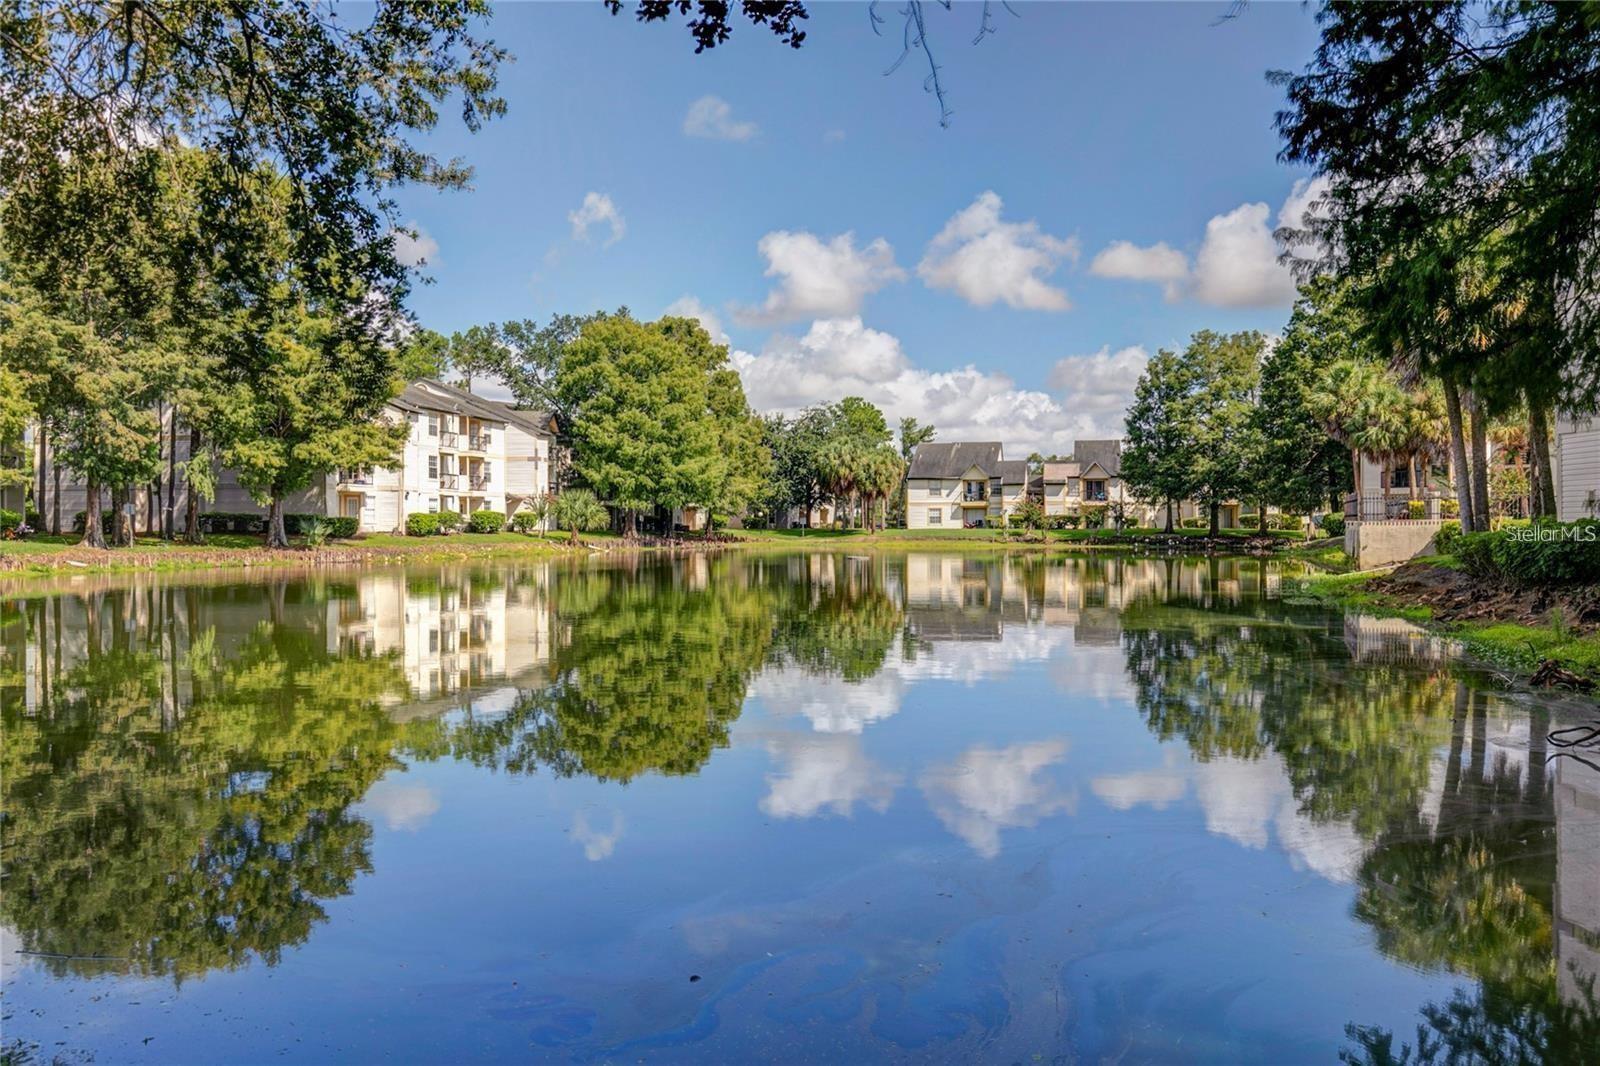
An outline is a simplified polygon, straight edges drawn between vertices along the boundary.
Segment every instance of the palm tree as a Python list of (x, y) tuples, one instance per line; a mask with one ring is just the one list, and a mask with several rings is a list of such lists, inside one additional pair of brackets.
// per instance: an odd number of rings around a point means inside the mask
[(570, 531), (572, 543), (577, 544), (580, 531), (592, 531), (606, 526), (610, 514), (590, 490), (580, 488), (567, 491), (555, 497), (553, 509), (556, 523)]

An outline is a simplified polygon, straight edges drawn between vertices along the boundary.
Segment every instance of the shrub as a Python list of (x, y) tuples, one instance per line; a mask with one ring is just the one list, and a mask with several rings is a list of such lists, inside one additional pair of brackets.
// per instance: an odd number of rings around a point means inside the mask
[(502, 532), (506, 526), (506, 516), (503, 512), (486, 509), (481, 509), (471, 513), (467, 520), (467, 530), (472, 533), (484, 534)]
[(1106, 508), (1102, 506), (1084, 507), (1081, 514), (1084, 529), (1100, 529), (1104, 527), (1106, 516)]
[(1180, 528), (1187, 528), (1191, 529), (1208, 528), (1210, 521), (1206, 518), (1195, 516), (1197, 517), (1181, 518), (1179, 524)]
[(1341, 537), (1345, 534), (1346, 520), (1343, 514), (1329, 512), (1319, 519), (1319, 524), (1324, 534), (1330, 537)]
[(320, 547), (326, 542), (330, 535), (330, 528), (328, 520), (319, 516), (299, 516), (306, 520), (296, 523), (308, 547)]
[(537, 532), (543, 516), (531, 511), (524, 510), (513, 514), (510, 519), (511, 528), (518, 533), (531, 534)]
[(1500, 575), (1495, 562), (1493, 551), (1494, 543), (1499, 534), (1487, 532), (1461, 533), (1452, 539), (1453, 553), (1465, 571), (1475, 577), (1483, 579), (1498, 579)]
[[(266, 517), (258, 514), (210, 511), (201, 513), (198, 517), (199, 526), (202, 533), (226, 533), (259, 534), (265, 531)], [(289, 528), (290, 517), (302, 517), (285, 515), (285, 532), (295, 532)]]
[(406, 535), (413, 536), (427, 536), (439, 533), (440, 529), (439, 515), (430, 513), (416, 513), (406, 517)]
[(347, 539), (355, 536), (358, 531), (358, 519), (352, 516), (336, 516), (322, 519), (328, 528), (327, 536), (331, 539)]
[(1458, 518), (1460, 512), (1459, 501), (1454, 498), (1445, 498), (1440, 500), (1440, 512), (1442, 517), (1449, 518)]
[(30, 509), (25, 512), (25, 524), (37, 531), (45, 528), (45, 521), (43, 516), (40, 512)]
[(1451, 520), (1442, 523), (1434, 539), (1435, 549), (1441, 554), (1452, 554), (1457, 540), (1462, 533), (1459, 521)]
[(1049, 516), (1047, 520), (1048, 528), (1054, 530), (1073, 529), (1077, 527), (1079, 519), (1077, 515), (1062, 514)]
[(16, 511), (0, 508), (0, 534), (10, 534), (23, 524), (23, 515)]
[(1469, 533), (1447, 538), (1464, 570), (1479, 578), (1505, 581), (1520, 588), (1600, 583), (1600, 520), (1581, 520), (1573, 523), (1537, 522), (1525, 533), (1514, 527), (1483, 533)]
[(461, 529), (465, 521), (464, 517), (460, 513), (449, 510), (442, 510), (436, 515), (439, 534), (448, 534)]
[(1414, 520), (1423, 519), (1426, 515), (1426, 503), (1422, 500), (1407, 500), (1407, 517)]

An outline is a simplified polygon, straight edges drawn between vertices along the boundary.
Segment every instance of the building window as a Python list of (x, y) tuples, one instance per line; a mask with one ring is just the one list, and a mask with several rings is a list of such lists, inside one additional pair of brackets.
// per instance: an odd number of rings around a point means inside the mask
[(928, 508), (927, 520), (929, 525), (942, 525), (942, 508), (936, 507)]
[(455, 498), (452, 496), (443, 496), (441, 499), (441, 505), (444, 510), (455, 510)]
[(439, 420), (437, 415), (428, 415), (428, 435), (434, 437), (439, 436)]
[(427, 475), (429, 479), (437, 479), (439, 472), (439, 460), (437, 455), (430, 455), (427, 459), (427, 467), (428, 471)]
[(439, 498), (431, 495), (428, 499), (427, 506), (428, 513), (438, 513), (439, 509)]

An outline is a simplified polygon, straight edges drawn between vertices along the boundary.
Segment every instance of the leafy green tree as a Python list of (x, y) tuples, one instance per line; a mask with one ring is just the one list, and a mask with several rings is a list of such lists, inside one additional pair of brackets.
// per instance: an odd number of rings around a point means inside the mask
[(1210, 532), (1214, 537), (1219, 531), (1219, 508), (1225, 502), (1250, 495), (1249, 468), (1259, 448), (1252, 419), (1260, 365), (1265, 345), (1262, 334), (1252, 331), (1223, 336), (1204, 329), (1193, 335), (1181, 358), (1187, 364), (1194, 383), (1187, 422), (1192, 434), (1195, 500), (1210, 510)]
[(544, 326), (532, 319), (506, 321), (493, 327), (496, 340), (505, 354), (498, 371), (500, 377), (511, 390), (519, 406), (551, 411), (564, 431), (572, 413), (565, 405), (557, 385), (566, 351), (590, 322), (610, 317), (628, 319), (632, 316), (625, 306), (613, 312), (596, 312), (585, 315), (555, 314)]
[[(465, 165), (435, 157), (413, 141), (437, 125), (439, 105), (449, 100), (472, 131), (505, 109), (496, 91), (496, 69), (505, 52), (473, 32), (473, 23), (491, 13), (484, 0), (445, 0), (430, 4), (382, 3), (365, 13), (282, 0), (240, 5), (107, 5), (81, 0), (17, 0), (0, 20), (0, 83), (6, 84), (6, 122), (0, 125), (0, 190), (23, 189), (63, 160), (104, 159), (117, 170), (137, 171), (136, 159), (123, 166), (130, 145), (187, 145), (200, 152), (212, 177), (208, 195), (194, 202), (196, 228), (209, 246), (238, 247), (249, 237), (235, 226), (254, 196), (235, 180), (268, 164), (283, 173), (293, 192), (284, 202), (284, 224), (293, 235), (291, 258), (317, 300), (350, 300), (350, 278), (363, 282), (354, 299), (375, 288), (403, 296), (409, 270), (395, 257), (393, 188), (407, 183), (458, 189), (471, 178)], [(127, 211), (113, 184), (80, 201), (95, 229)], [(48, 246), (55, 221), (39, 212), (28, 216), (18, 241), (32, 248)]]
[(1292, 514), (1306, 514), (1323, 505), (1340, 506), (1339, 494), (1350, 485), (1348, 457), (1344, 447), (1328, 433), (1312, 407), (1313, 386), (1320, 369), (1360, 349), (1359, 326), (1349, 305), (1340, 299), (1336, 285), (1319, 278), (1301, 291), (1283, 338), (1269, 351), (1261, 367), (1259, 400), (1254, 413), (1260, 447), (1250, 472), (1253, 486), (1270, 503)]
[(902, 459), (909, 465), (916, 448), (919, 444), (931, 441), (936, 437), (937, 431), (933, 425), (920, 423), (915, 417), (901, 417), (899, 424), (899, 440)]
[(1135, 387), (1134, 398), (1125, 416), (1127, 440), (1121, 461), (1121, 476), (1134, 496), (1166, 504), (1166, 531), (1173, 530), (1173, 505), (1192, 496), (1198, 487), (1197, 429), (1194, 423), (1194, 368), (1177, 354), (1164, 349), (1151, 358)]
[(449, 354), (450, 340), (433, 330), (419, 328), (406, 337), (397, 349), (395, 360), (398, 378), (404, 384), (420, 379), (440, 379), (445, 375), (450, 364)]

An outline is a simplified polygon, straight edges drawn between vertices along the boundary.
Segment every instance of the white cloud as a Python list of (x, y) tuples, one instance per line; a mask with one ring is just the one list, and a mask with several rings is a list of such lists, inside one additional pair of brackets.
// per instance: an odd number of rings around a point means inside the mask
[(583, 848), (586, 859), (592, 862), (601, 861), (611, 856), (624, 831), (624, 821), (620, 812), (611, 812), (610, 829), (602, 831), (591, 826), (586, 810), (579, 810), (573, 815), (572, 836)]
[(1140, 247), (1128, 241), (1114, 241), (1095, 256), (1090, 265), (1090, 272), (1098, 276), (1126, 280), (1159, 282), (1163, 284), (1165, 297), (1170, 302), (1180, 298), (1189, 275), (1189, 262), (1186, 255), (1163, 242), (1147, 247)]
[[(1101, 277), (1160, 283), (1168, 301), (1186, 298), (1214, 306), (1247, 308), (1284, 306), (1292, 303), (1297, 291), (1291, 271), (1280, 259), (1285, 249), (1275, 234), (1277, 228), (1299, 228), (1329, 186), (1326, 178), (1297, 179), (1278, 211), (1275, 226), (1269, 225), (1270, 206), (1263, 202), (1246, 203), (1210, 219), (1191, 266), (1187, 255), (1164, 242), (1142, 247), (1125, 240), (1114, 241), (1095, 256), (1090, 265), (1091, 272)], [(1319, 249), (1312, 247), (1297, 250), (1301, 257), (1320, 255)]]
[(946, 827), (986, 860), (1000, 853), (1000, 834), (1003, 829), (1032, 827), (1047, 816), (1075, 810), (1076, 797), (1061, 793), (1054, 781), (1038, 776), (1045, 770), (1066, 758), (1067, 742), (1059, 739), (1014, 745), (997, 750), (979, 746), (967, 750), (951, 764), (928, 769), (918, 781), (932, 809)]
[(362, 806), (381, 817), (389, 829), (414, 832), (424, 827), (441, 806), (433, 790), (425, 786), (405, 784), (383, 780), (375, 784), (362, 800)]
[(1091, 791), (1113, 809), (1128, 810), (1136, 806), (1147, 805), (1160, 810), (1184, 797), (1188, 788), (1187, 776), (1168, 770), (1134, 772), (1120, 775), (1104, 775), (1093, 779), (1090, 784)]
[(773, 231), (763, 236), (757, 248), (768, 264), (764, 275), (781, 279), (759, 308), (736, 309), (735, 319), (752, 324), (768, 324), (810, 317), (828, 317), (857, 314), (867, 295), (907, 276), (895, 262), (893, 248), (881, 237), (857, 249), (854, 234), (847, 232), (825, 242), (810, 232)]
[(608, 247), (623, 238), (626, 231), (625, 220), (609, 195), (592, 191), (586, 194), (580, 207), (568, 214), (574, 240), (589, 241), (589, 227), (601, 223), (609, 224), (610, 234), (603, 244)]
[(720, 317), (693, 296), (685, 294), (667, 306), (663, 311), (663, 316), (691, 318), (700, 322), (716, 344), (729, 344), (729, 338), (723, 327)]
[(1143, 364), (1142, 348), (1064, 358), (1052, 373), (1053, 386), (1062, 390), (1059, 399), (1044, 391), (1019, 388), (1009, 376), (970, 365), (946, 371), (935, 371), (915, 365), (894, 335), (865, 326), (859, 317), (819, 319), (802, 336), (777, 335), (757, 354), (735, 350), (731, 361), (740, 372), (748, 398), (756, 411), (793, 411), (844, 395), (859, 395), (881, 407), (892, 424), (905, 415), (936, 425), (941, 440), (1001, 440), (1010, 454), (1068, 453), (1076, 440), (1119, 435), (1124, 409)]
[(689, 137), (734, 141), (747, 141), (759, 134), (759, 128), (755, 122), (733, 120), (731, 104), (715, 95), (706, 95), (694, 101), (690, 106), (683, 122), (683, 133)]
[(439, 247), (437, 241), (433, 238), (414, 221), (409, 221), (404, 228), (395, 230), (393, 234), (395, 259), (404, 266), (413, 268), (430, 264), (437, 258)]
[(929, 245), (917, 271), (927, 286), (952, 290), (975, 306), (987, 307), (999, 302), (1018, 309), (1065, 311), (1072, 305), (1065, 291), (1046, 282), (1063, 259), (1076, 260), (1079, 250), (1076, 238), (1058, 238), (1043, 232), (1035, 221), (1007, 223), (1001, 219), (1002, 199), (992, 191), (986, 191), (967, 207), (952, 217)]
[(1107, 346), (1092, 354), (1065, 357), (1054, 364), (1047, 378), (1047, 385), (1059, 395), (1061, 405), (1074, 416), (1075, 424), (1084, 430), (1078, 435), (1085, 439), (1120, 437), (1124, 430), (1123, 420), (1138, 380), (1148, 364), (1149, 355), (1142, 346), (1129, 346), (1113, 351)]
[(759, 802), (762, 812), (780, 818), (808, 818), (826, 812), (850, 818), (858, 802), (880, 813), (886, 810), (902, 780), (899, 774), (884, 769), (866, 755), (859, 736), (848, 734), (783, 734), (768, 743), (768, 750), (782, 765), (782, 772), (767, 777), (770, 792)]
[(1292, 303), (1296, 290), (1292, 274), (1279, 260), (1280, 249), (1268, 224), (1269, 208), (1266, 203), (1248, 203), (1208, 221), (1204, 240), (1196, 256), (1192, 282), (1193, 297), (1200, 302), (1223, 307), (1269, 307)]
[(804, 716), (816, 732), (860, 734), (868, 724), (891, 717), (899, 710), (904, 684), (897, 663), (889, 663), (872, 677), (851, 682), (837, 676), (822, 676), (798, 667), (784, 666), (766, 670), (751, 683), (749, 696), (760, 699), (778, 713)]

